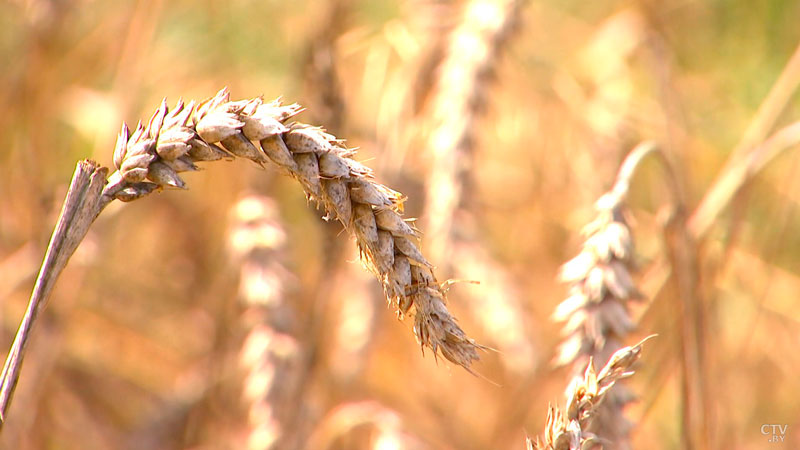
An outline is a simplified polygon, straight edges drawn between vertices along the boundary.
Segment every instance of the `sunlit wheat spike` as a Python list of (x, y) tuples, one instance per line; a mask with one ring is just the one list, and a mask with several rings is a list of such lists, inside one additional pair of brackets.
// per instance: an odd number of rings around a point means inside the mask
[[(338, 220), (355, 238), (364, 264), (381, 282), (390, 304), (394, 306), (399, 316), (409, 315), (414, 318), (414, 331), (421, 345), (468, 369), (473, 361), (479, 359), (477, 344), (465, 334), (445, 305), (445, 292), (417, 246), (418, 231), (402, 216), (404, 197), (374, 180), (371, 170), (352, 158), (355, 152), (345, 147), (343, 142), (320, 128), (287, 121), (301, 111), (299, 104), (284, 105), (278, 101), (266, 103), (259, 98), (231, 102), (227, 89), (222, 89), (213, 97), (197, 104), (179, 105), (170, 111), (163, 103), (146, 126), (137, 127), (126, 142), (117, 142), (114, 160), (119, 162), (118, 171), (111, 175), (105, 194), (126, 201), (137, 199), (157, 190), (187, 187), (180, 174), (208, 155), (223, 155), (246, 158), (260, 165), (272, 164), (300, 182), (307, 195), (327, 212), (326, 218)], [(158, 152), (164, 147), (163, 136), (169, 136), (169, 146), (188, 145), (191, 150)], [(196, 148), (205, 148), (200, 158), (191, 151)], [(124, 140), (126, 133), (120, 133), (120, 141)]]

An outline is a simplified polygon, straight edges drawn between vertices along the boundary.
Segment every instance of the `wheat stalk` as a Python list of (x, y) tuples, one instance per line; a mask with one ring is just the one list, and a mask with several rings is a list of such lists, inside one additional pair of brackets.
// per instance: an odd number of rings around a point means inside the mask
[(550, 405), (544, 432), (543, 441), (527, 439), (527, 450), (539, 449), (546, 450), (576, 450), (592, 448), (596, 445), (605, 445), (607, 441), (589, 430), (592, 421), (597, 419), (598, 410), (608, 399), (609, 393), (618, 381), (633, 375), (633, 365), (640, 358), (643, 344), (653, 335), (633, 346), (621, 348), (614, 353), (600, 371), (596, 372), (591, 358), (582, 376), (574, 378), (567, 390), (566, 408), (563, 412), (556, 407)]
[[(631, 277), (634, 247), (630, 227), (626, 219), (625, 202), (631, 178), (636, 168), (646, 155), (657, 149), (652, 143), (646, 142), (633, 149), (622, 165), (613, 188), (596, 202), (598, 217), (583, 229), (586, 239), (580, 253), (561, 267), (560, 279), (570, 285), (570, 296), (556, 307), (553, 318), (558, 321), (567, 321), (563, 333), (568, 337), (559, 347), (555, 360), (558, 365), (572, 363), (575, 376), (579, 378), (591, 361), (602, 363), (621, 347), (625, 338), (635, 327), (629, 313), (629, 302), (642, 298)], [(607, 400), (596, 413), (596, 419), (592, 424), (592, 431), (605, 440), (613, 443), (616, 449), (626, 449), (630, 447), (627, 436), (631, 425), (623, 413), (624, 406), (633, 400), (634, 396), (625, 386), (620, 385), (609, 394)]]
[(435, 94), (438, 81), (437, 75), (442, 62), (445, 58), (449, 39), (454, 27), (458, 25), (457, 16), (453, 11), (459, 7), (455, 2), (444, 2), (436, 0), (411, 0), (406, 3), (406, 7), (409, 11), (408, 17), (422, 44), (421, 49), (412, 69), (409, 95), (405, 96), (406, 106), (413, 117), (420, 114), (431, 95)]
[(93, 221), (110, 200), (102, 195), (107, 170), (90, 161), (82, 161), (78, 163), (34, 286), (31, 296), (0, 375), (0, 428), (4, 425), (17, 383), (23, 360), (34, 324), (39, 314), (43, 309), (59, 275), (86, 234)]
[(123, 123), (113, 155), (115, 172), (105, 179), (106, 170), (89, 161), (80, 162), (24, 317), (6, 361), (0, 387), (0, 420), (4, 421), (18, 377), (24, 353), (33, 324), (58, 275), (96, 217), (113, 200), (132, 201), (167, 188), (187, 188), (179, 173), (198, 170), (196, 163), (238, 157), (249, 159), (260, 165), (273, 164), (300, 182), (308, 198), (324, 208), (328, 219), (338, 219), (355, 238), (364, 264), (381, 282), (389, 302), (400, 316), (413, 316), (415, 335), (422, 346), (469, 370), (472, 362), (479, 359), (479, 345), (467, 337), (445, 305), (445, 288), (437, 282), (432, 266), (422, 254), (416, 242), (420, 231), (401, 216), (405, 197), (374, 180), (371, 170), (353, 159), (354, 151), (320, 128), (287, 121), (302, 110), (298, 104), (284, 105), (279, 101), (265, 103), (259, 98), (231, 102), (227, 89), (222, 89), (213, 97), (200, 103), (179, 101), (171, 111), (164, 100), (145, 126), (140, 122), (132, 131)]

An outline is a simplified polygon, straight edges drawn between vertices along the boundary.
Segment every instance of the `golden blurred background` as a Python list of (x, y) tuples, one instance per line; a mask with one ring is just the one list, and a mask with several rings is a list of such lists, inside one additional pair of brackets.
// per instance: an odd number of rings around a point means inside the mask
[[(234, 98), (280, 97), (307, 107), (298, 120), (320, 125), (359, 149), (358, 160), (375, 169), (377, 179), (408, 196), (406, 211), (424, 232), (422, 247), (441, 280), (456, 279), (449, 292), (449, 307), (470, 337), (489, 347), (470, 373), (428, 352), (422, 355), (407, 320), (400, 322), (386, 305), (379, 283), (360, 266), (357, 250), (339, 224), (324, 222), (296, 181), (245, 161), (212, 163), (185, 178), (189, 191), (166, 191), (129, 204), (114, 203), (100, 216), (65, 270), (36, 328), (0, 443), (7, 449), (178, 449), (301, 448), (326, 449), (511, 449), (542, 433), (549, 403), (562, 405), (572, 368), (553, 366), (564, 326), (550, 318), (569, 290), (557, 280), (560, 266), (582, 250), (581, 228), (595, 218), (594, 202), (611, 187), (622, 159), (639, 141), (654, 140), (665, 155), (681, 196), (676, 200), (662, 163), (646, 159), (631, 182), (628, 205), (636, 248), (632, 265), (645, 300), (628, 305), (636, 328), (622, 343), (628, 346), (654, 333), (627, 387), (639, 398), (626, 408), (632, 448), (800, 448), (800, 307), (800, 234), (798, 158), (796, 130), (767, 158), (758, 152), (775, 132), (800, 120), (796, 89), (800, 79), (800, 3), (790, 0), (713, 1), (415, 0), (176, 1), (12, 0), (0, 3), (0, 346), (6, 350), (14, 337), (77, 159), (91, 158), (109, 167), (119, 125), (147, 119), (164, 97), (202, 100), (227, 85)], [(731, 196), (708, 197), (722, 187), (721, 173), (746, 166)], [(671, 213), (688, 243), (676, 258), (667, 221)], [(770, 443), (762, 425), (787, 425), (783, 443)], [(698, 234), (698, 205), (720, 207)]]

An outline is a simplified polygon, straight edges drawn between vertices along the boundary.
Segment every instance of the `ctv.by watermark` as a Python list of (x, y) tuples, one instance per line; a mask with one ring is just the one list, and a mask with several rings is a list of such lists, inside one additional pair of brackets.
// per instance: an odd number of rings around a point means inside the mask
[(763, 424), (760, 429), (762, 435), (769, 436), (768, 442), (773, 443), (782, 443), (785, 441), (786, 433), (789, 425), (771, 424)]

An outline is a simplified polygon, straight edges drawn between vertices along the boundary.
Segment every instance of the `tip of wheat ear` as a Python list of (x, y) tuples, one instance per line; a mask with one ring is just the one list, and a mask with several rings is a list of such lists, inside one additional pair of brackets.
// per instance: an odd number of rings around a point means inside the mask
[(472, 362), (479, 359), (477, 349), (483, 348), (467, 337), (445, 305), (445, 291), (437, 281), (430, 265), (419, 249), (417, 241), (418, 232), (402, 215), (404, 196), (374, 180), (371, 170), (352, 158), (354, 151), (345, 147), (343, 142), (320, 128), (288, 121), (303, 109), (297, 104), (283, 105), (280, 100), (265, 103), (260, 97), (232, 102), (227, 89), (222, 89), (214, 97), (198, 103), (180, 101), (170, 110), (164, 100), (146, 125), (140, 122), (132, 132), (123, 124), (112, 159), (117, 170), (110, 178), (106, 196), (124, 201), (132, 201), (164, 188), (187, 188), (179, 173), (198, 169), (195, 163), (237, 157), (249, 159), (261, 165), (273, 164), (301, 183), (307, 197), (326, 210), (326, 218), (339, 220), (355, 238), (363, 261), (382, 284), (388, 300), (400, 316), (409, 315), (414, 318), (414, 332), (421, 345), (468, 369)]
[(634, 374), (633, 367), (641, 357), (643, 344), (656, 336), (652, 334), (635, 345), (618, 349), (598, 373), (591, 359), (582, 377), (573, 380), (568, 389), (566, 407), (563, 411), (550, 405), (542, 441), (527, 439), (528, 450), (554, 450), (578, 448), (594, 448), (603, 443), (597, 436), (587, 431), (587, 427), (595, 416), (598, 408), (610, 390), (618, 381)]

